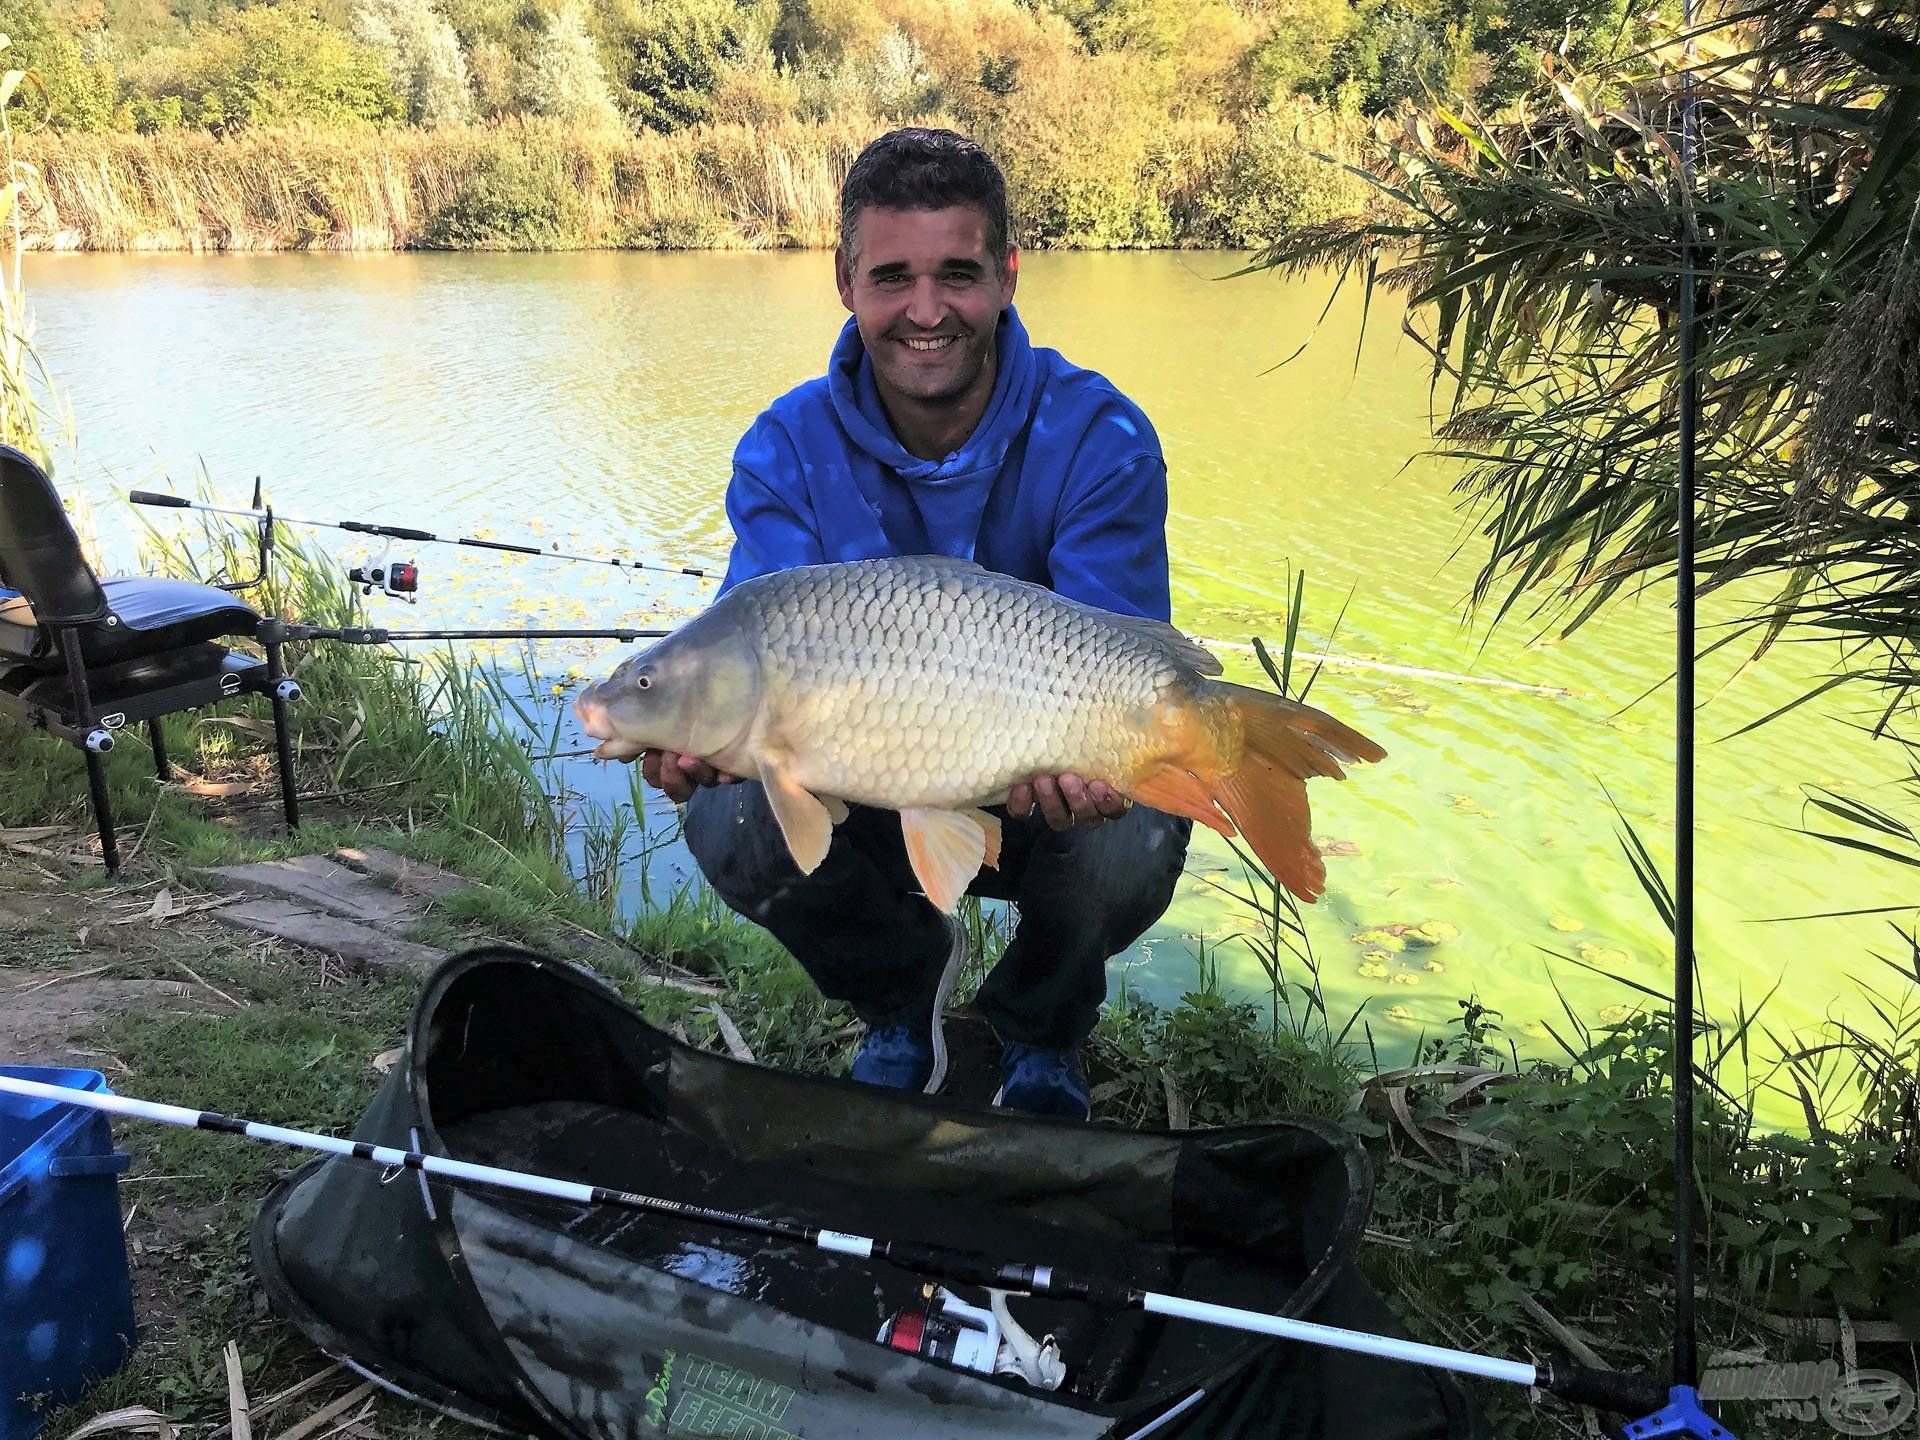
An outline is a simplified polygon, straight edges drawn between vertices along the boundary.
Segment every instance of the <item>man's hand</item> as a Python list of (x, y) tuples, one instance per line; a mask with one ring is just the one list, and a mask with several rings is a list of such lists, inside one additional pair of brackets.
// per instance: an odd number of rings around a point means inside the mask
[(1070, 772), (1057, 775), (1040, 775), (1011, 787), (1006, 804), (1009, 815), (1025, 819), (1037, 805), (1047, 824), (1058, 832), (1075, 827), (1092, 829), (1125, 813), (1131, 803), (1103, 780), (1084, 781), (1079, 775)]
[(646, 782), (665, 793), (675, 804), (685, 804), (697, 788), (736, 783), (739, 777), (718, 770), (695, 756), (650, 749), (641, 752), (638, 756)]

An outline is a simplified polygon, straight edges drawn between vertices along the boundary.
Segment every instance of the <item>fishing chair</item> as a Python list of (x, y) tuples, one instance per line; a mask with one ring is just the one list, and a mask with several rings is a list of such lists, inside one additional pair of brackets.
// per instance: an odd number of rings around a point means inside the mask
[(34, 460), (13, 447), (0, 445), (0, 709), (83, 750), (96, 823), (108, 875), (118, 874), (119, 860), (102, 757), (114, 747), (116, 732), (131, 722), (146, 721), (159, 780), (171, 777), (159, 718), (249, 693), (269, 696), (272, 705), (282, 805), (288, 826), (298, 826), (286, 705), (300, 696), (298, 683), (282, 674), (279, 643), (267, 643), (265, 661), (234, 653), (216, 641), (255, 634), (262, 617), (225, 588), (173, 579), (131, 576), (99, 579), (85, 560), (71, 524), (48, 476)]

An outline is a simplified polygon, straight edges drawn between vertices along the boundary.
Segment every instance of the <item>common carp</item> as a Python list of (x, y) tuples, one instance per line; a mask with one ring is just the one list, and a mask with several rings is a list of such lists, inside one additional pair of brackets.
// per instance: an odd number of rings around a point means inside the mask
[(574, 710), (602, 758), (629, 758), (648, 748), (691, 754), (728, 773), (761, 780), (798, 869), (810, 874), (828, 853), (832, 828), (854, 803), (898, 810), (913, 870), (933, 904), (950, 912), (982, 866), (998, 864), (999, 820), (986, 810), (1034, 775), (1070, 772), (1103, 780), (1132, 800), (1241, 836), (1274, 876), (1305, 901), (1324, 891), (1325, 868), (1309, 837), (1307, 778), (1343, 778), (1341, 762), (1384, 759), (1382, 748), (1318, 709), (1215, 678), (1223, 668), (1210, 653), (1167, 623), (1109, 613), (962, 560), (924, 556), (814, 565), (775, 572), (741, 583), (688, 623), (580, 693)]

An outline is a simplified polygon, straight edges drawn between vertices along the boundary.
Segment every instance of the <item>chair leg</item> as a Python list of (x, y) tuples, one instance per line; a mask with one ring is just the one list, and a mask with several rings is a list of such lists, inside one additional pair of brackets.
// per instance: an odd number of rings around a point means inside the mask
[(96, 750), (84, 748), (92, 803), (107, 876), (116, 879), (120, 871), (120, 861), (102, 757)]
[(282, 668), (280, 645), (269, 642), (265, 647), (272, 688), (270, 694), (274, 722), (278, 772), (284, 816), (289, 829), (298, 829), (299, 815), (289, 728), (287, 692), (291, 686), (297, 696), (297, 686), (285, 679)]
[(163, 784), (170, 779), (172, 771), (166, 747), (164, 734), (159, 717), (148, 719), (147, 726), (157, 777)]

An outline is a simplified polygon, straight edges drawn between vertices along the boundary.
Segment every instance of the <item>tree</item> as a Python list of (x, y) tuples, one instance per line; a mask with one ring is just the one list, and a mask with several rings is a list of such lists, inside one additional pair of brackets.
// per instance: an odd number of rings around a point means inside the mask
[(467, 63), (452, 27), (429, 0), (360, 0), (352, 21), (356, 38), (384, 56), (389, 79), (410, 123), (427, 126), (471, 121), (475, 110)]
[(30, 79), (16, 90), (9, 107), (59, 129), (96, 130), (108, 127), (114, 107), (116, 82), (112, 66), (85, 53), (79, 39), (50, 15), (42, 0), (0, 0), (0, 33), (8, 37), (7, 67), (25, 71)]
[[(188, 120), (217, 130), (304, 121), (325, 125), (365, 124), (393, 118), (402, 113), (380, 55), (336, 28), (285, 4), (265, 3), (225, 13), (215, 31), (183, 55), (172, 79)], [(162, 99), (168, 89), (157, 89), (151, 98)]]
[(611, 38), (624, 98), (638, 121), (651, 128), (674, 131), (711, 117), (713, 100), (728, 67), (741, 58), (747, 19), (736, 0), (642, 0), (626, 9)]
[(532, 112), (582, 126), (612, 128), (622, 123), (595, 47), (578, 9), (570, 5), (550, 15), (523, 73), (523, 101)]

